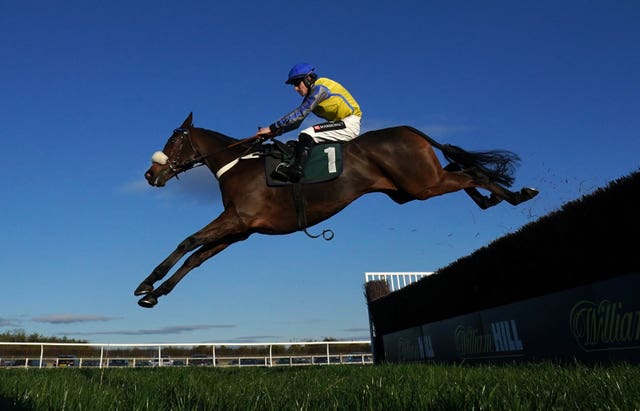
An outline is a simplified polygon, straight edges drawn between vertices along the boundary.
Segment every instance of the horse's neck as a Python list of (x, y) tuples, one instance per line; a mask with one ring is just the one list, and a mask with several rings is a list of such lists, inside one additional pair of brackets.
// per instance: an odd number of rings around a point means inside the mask
[(217, 145), (224, 147), (228, 146), (238, 141), (237, 139), (227, 136), (221, 133), (201, 128), (193, 128), (203, 139), (213, 141)]
[(215, 173), (221, 167), (235, 160), (242, 155), (246, 153), (246, 149), (240, 145), (235, 145), (239, 140), (227, 136), (220, 133), (209, 130), (195, 128), (193, 137), (198, 139), (198, 147), (201, 155), (205, 157), (204, 163)]
[(220, 133), (204, 129), (196, 128), (194, 129), (194, 137), (198, 139), (199, 143), (198, 144), (202, 149), (204, 154), (214, 155), (217, 153), (232, 151), (227, 149), (232, 145), (239, 140), (237, 140)]

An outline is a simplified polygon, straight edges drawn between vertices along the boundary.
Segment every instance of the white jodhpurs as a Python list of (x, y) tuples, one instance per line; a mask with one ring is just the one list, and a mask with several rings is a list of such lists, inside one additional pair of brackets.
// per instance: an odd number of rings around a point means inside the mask
[(315, 142), (318, 143), (333, 141), (348, 141), (356, 137), (360, 134), (360, 130), (361, 116), (351, 115), (340, 121), (320, 123), (304, 129), (299, 134), (306, 134), (312, 137)]

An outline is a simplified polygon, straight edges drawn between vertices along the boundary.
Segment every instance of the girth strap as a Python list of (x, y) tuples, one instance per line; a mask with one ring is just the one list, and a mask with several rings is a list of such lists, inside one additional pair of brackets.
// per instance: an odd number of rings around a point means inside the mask
[(306, 228), (308, 224), (306, 213), (305, 203), (304, 198), (302, 194), (302, 183), (297, 182), (292, 184), (293, 196), (296, 212), (298, 227), (301, 230), (308, 236), (311, 238), (317, 238), (321, 236), (326, 240), (331, 240), (334, 236), (334, 232), (330, 229), (324, 229), (321, 233), (317, 235), (313, 235), (308, 232)]
[(304, 202), (304, 198), (302, 196), (302, 184), (298, 182), (292, 184), (293, 191), (293, 195), (296, 211), (297, 221), (299, 229), (306, 229), (307, 225), (306, 211)]

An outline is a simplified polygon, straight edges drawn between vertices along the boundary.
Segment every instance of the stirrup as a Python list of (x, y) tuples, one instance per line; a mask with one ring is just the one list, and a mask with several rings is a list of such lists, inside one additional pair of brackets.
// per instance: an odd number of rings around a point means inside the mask
[(302, 167), (296, 164), (290, 164), (280, 163), (273, 172), (279, 175), (287, 175), (287, 180), (296, 183), (301, 179), (303, 175), (303, 171)]
[(272, 170), (271, 176), (273, 179), (285, 182), (288, 182), (290, 179), (289, 175), (285, 173), (286, 172), (280, 168), (286, 167), (287, 163), (281, 162), (276, 167), (273, 171)]
[(282, 167), (284, 169), (280, 170), (280, 171), (288, 176), (290, 181), (295, 183), (297, 182), (302, 178), (303, 174), (303, 170), (301, 166), (294, 164), (289, 164), (291, 165), (286, 165)]

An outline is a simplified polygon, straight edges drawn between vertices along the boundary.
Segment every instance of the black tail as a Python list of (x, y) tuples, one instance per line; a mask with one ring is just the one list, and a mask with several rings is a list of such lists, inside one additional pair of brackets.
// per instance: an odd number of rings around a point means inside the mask
[(441, 148), (446, 159), (461, 166), (464, 169), (475, 169), (481, 174), (487, 177), (492, 181), (503, 185), (509, 187), (513, 184), (515, 179), (513, 174), (520, 160), (519, 156), (512, 152), (505, 150), (496, 150), (480, 152), (468, 152), (456, 146), (446, 144)]
[(475, 169), (476, 172), (488, 178), (493, 182), (509, 187), (513, 184), (515, 179), (512, 175), (519, 163), (520, 159), (518, 155), (512, 152), (505, 150), (477, 151), (470, 152), (456, 146), (447, 144), (440, 144), (424, 133), (412, 127), (406, 126), (410, 129), (423, 137), (433, 146), (441, 150), (445, 158), (449, 161), (458, 165), (463, 169)]

